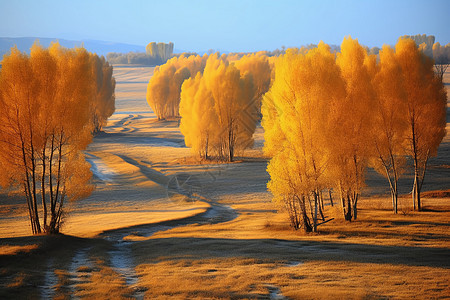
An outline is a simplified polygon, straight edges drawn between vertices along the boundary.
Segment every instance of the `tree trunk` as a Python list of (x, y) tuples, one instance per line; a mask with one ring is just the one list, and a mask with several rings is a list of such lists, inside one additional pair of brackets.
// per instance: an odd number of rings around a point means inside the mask
[[(415, 191), (415, 197), (417, 206), (417, 210), (420, 211), (422, 210), (421, 203), (420, 193), (420, 189), (419, 184), (416, 184)], [(415, 182), (417, 180), (418, 182), (418, 178), (416, 180), (415, 178)]]
[(42, 155), (42, 168), (41, 187), (41, 192), (43, 211), (43, 226), (45, 232), (47, 229), (47, 213), (46, 194), (45, 182), (46, 168), (46, 145), (45, 143)]
[(353, 219), (356, 220), (357, 218), (357, 204), (359, 196), (357, 193), (355, 193), (352, 205), (353, 213)]
[(347, 195), (347, 205), (345, 213), (345, 220), (347, 221), (351, 221), (352, 219), (352, 209), (351, 200), (349, 195)]
[(332, 197), (332, 193), (331, 189), (328, 189), (329, 194), (329, 198), (331, 206), (332, 208), (334, 206)]
[(317, 224), (318, 208), (319, 205), (318, 200), (318, 194), (315, 190), (314, 195), (314, 200), (315, 208), (314, 212), (313, 227), (313, 232), (317, 232)]
[(391, 191), (392, 193), (394, 213), (397, 214), (398, 212), (398, 183), (396, 177), (394, 180), (394, 187), (392, 191)]
[(310, 226), (309, 219), (307, 215), (306, 210), (305, 198), (306, 197), (302, 196), (300, 206), (301, 204), (301, 210), (303, 226), (302, 226), (305, 232), (310, 232), (314, 229)]

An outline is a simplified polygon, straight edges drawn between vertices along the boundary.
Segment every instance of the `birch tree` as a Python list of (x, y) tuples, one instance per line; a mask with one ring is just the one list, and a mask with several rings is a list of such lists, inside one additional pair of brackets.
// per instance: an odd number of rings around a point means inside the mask
[(405, 38), (400, 38), (396, 45), (396, 51), (395, 56), (402, 70), (402, 74), (403, 88), (406, 94), (408, 133), (407, 137), (408, 141), (408, 153), (413, 162), (414, 168), (414, 180), (412, 194), (413, 206), (414, 210), (421, 210), (422, 208), (420, 195), (426, 172), (429, 157), (436, 155), (438, 147), (446, 133), (446, 108), (447, 98), (445, 89), (443, 84), (439, 77), (435, 76), (433, 69), (433, 60), (420, 51), (413, 40)]
[(372, 131), (374, 150), (372, 161), (372, 165), (376, 171), (383, 175), (387, 178), (389, 185), (394, 213), (397, 213), (398, 205), (398, 181), (406, 166), (406, 156), (405, 152), (407, 139), (407, 110), (406, 93), (403, 88), (402, 71), (400, 66), (396, 59), (394, 50), (388, 46), (384, 46), (379, 54), (380, 60), (379, 69), (373, 80), (374, 87), (376, 91), (376, 104), (373, 110), (374, 117)]
[(345, 220), (357, 219), (357, 205), (365, 179), (365, 173), (369, 157), (370, 131), (373, 124), (371, 110), (374, 106), (375, 96), (371, 83), (370, 71), (375, 61), (375, 56), (369, 56), (364, 48), (354, 38), (346, 37), (341, 44), (341, 52), (337, 54), (336, 62), (340, 68), (342, 77), (345, 81), (346, 91), (346, 96), (338, 101), (333, 112), (330, 116), (335, 124), (334, 131), (330, 137), (335, 147), (331, 157), (334, 175), (341, 198), (341, 202), (344, 209)]

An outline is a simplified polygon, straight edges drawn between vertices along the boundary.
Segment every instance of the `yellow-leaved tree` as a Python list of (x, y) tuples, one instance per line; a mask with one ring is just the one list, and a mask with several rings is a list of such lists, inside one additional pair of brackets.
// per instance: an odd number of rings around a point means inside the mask
[(436, 155), (438, 147), (446, 133), (446, 108), (447, 98), (445, 88), (439, 76), (436, 76), (433, 69), (433, 60), (420, 51), (415, 43), (412, 39), (404, 38), (400, 38), (396, 45), (395, 52), (395, 56), (401, 69), (402, 89), (406, 95), (407, 117), (408, 131), (407, 129), (408, 149), (408, 154), (412, 159), (414, 166), (414, 180), (412, 193), (413, 205), (414, 209), (421, 210), (421, 202), (420, 195), (425, 175), (429, 157)]
[(332, 176), (338, 189), (344, 210), (345, 220), (357, 219), (357, 205), (360, 194), (365, 181), (365, 173), (370, 153), (370, 132), (373, 122), (373, 116), (370, 112), (375, 102), (375, 94), (371, 82), (371, 76), (374, 72), (375, 66), (375, 56), (369, 56), (363, 46), (359, 44), (357, 40), (347, 36), (341, 44), (341, 52), (337, 54), (336, 62), (341, 71), (341, 75), (345, 83), (346, 95), (336, 102), (330, 115), (330, 119), (333, 124), (333, 129), (329, 137), (335, 147), (332, 153), (330, 164)]
[[(20, 52), (16, 48), (12, 48), (10, 53), (4, 56), (0, 76), (0, 163), (0, 185), (5, 188), (21, 187), (26, 199), (32, 231), (34, 233), (59, 233), (64, 204), (67, 200), (75, 200), (89, 195), (93, 188), (89, 182), (91, 177), (90, 164), (86, 162), (83, 152), (92, 139), (93, 119), (93, 104), (96, 100), (98, 89), (90, 54), (84, 48), (66, 49), (56, 43), (45, 49), (35, 43), (29, 56)], [(110, 76), (106, 81), (111, 82)]]
[(252, 145), (252, 136), (255, 130), (257, 121), (254, 115), (248, 112), (256, 111), (257, 102), (253, 101), (254, 97), (253, 79), (249, 73), (242, 74), (234, 65), (228, 62), (225, 55), (219, 57), (217, 53), (209, 56), (203, 74), (198, 73), (196, 77), (184, 82), (181, 94), (180, 113), (181, 117), (180, 130), (185, 137), (186, 145), (192, 148), (193, 154), (206, 158), (214, 156), (219, 159), (225, 159), (232, 162), (237, 150), (244, 149)]
[(319, 195), (321, 190), (329, 186), (328, 165), (333, 148), (328, 138), (333, 126), (329, 119), (335, 104), (345, 97), (345, 85), (340, 75), (340, 70), (336, 64), (334, 55), (330, 51), (329, 46), (321, 42), (316, 49), (306, 50), (288, 49), (285, 55), (280, 56), (275, 63), (275, 78), (273, 84), (268, 93), (264, 96), (262, 109), (263, 115), (262, 124), (265, 130), (265, 139), (264, 152), (272, 158), (267, 168), (271, 178), (268, 184), (268, 188), (274, 196), (275, 201), (283, 204), (289, 213), (291, 224), (295, 229), (302, 228), (306, 231), (317, 231), (317, 215), (319, 207)]
[(373, 139), (373, 152), (371, 155), (371, 164), (375, 170), (387, 178), (389, 185), (394, 213), (397, 213), (398, 205), (398, 181), (406, 166), (406, 158), (405, 151), (407, 139), (407, 110), (406, 93), (403, 87), (402, 70), (395, 56), (394, 50), (388, 46), (384, 46), (379, 53), (379, 67), (376, 74), (373, 77), (373, 86), (376, 92), (376, 102), (370, 111), (373, 115), (373, 123), (371, 136)]

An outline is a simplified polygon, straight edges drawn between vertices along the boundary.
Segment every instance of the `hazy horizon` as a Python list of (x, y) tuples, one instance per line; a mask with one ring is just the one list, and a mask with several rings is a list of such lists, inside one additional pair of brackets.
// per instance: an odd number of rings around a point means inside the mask
[(444, 45), (450, 42), (449, 22), (446, 15), (450, 8), (450, 1), (440, 0), (426, 1), (356, 1), (352, 0), (338, 1), (232, 1), (211, 3), (207, 1), (173, 1), (169, 4), (152, 1), (79, 1), (75, 2), (47, 0), (38, 2), (26, 0), (22, 1), (1, 2), (0, 7), (0, 37), (30, 37), (53, 38), (72, 40), (95, 40), (143, 46), (152, 41), (161, 42), (173, 42), (176, 48), (185, 51), (206, 51), (211, 48), (217, 51), (250, 52), (311, 44), (316, 44), (321, 40), (329, 44), (340, 45), (344, 37), (350, 35), (369, 47), (395, 44), (399, 36), (421, 34), (434, 35), (437, 41)]

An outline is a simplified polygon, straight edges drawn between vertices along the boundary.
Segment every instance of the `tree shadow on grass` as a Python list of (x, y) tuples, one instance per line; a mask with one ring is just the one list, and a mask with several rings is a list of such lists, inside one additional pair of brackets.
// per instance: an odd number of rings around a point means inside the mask
[(151, 249), (151, 251), (146, 251), (145, 256), (149, 264), (162, 259), (166, 260), (181, 259), (198, 259), (231, 258), (236, 257), (290, 262), (295, 261), (301, 262), (314, 260), (327, 261), (348, 261), (362, 263), (389, 264), (396, 265), (422, 266), (450, 268), (450, 252), (448, 248), (438, 248), (373, 245), (349, 243), (306, 241), (295, 241), (276, 239), (234, 239), (212, 238), (159, 238), (141, 242), (133, 249)]

